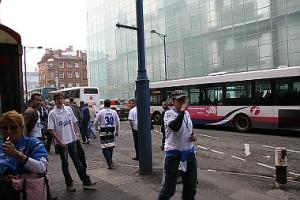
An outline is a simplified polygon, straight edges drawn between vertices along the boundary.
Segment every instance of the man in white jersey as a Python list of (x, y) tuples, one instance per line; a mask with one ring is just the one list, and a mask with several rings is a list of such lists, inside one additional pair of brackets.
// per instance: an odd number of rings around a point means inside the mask
[(197, 162), (195, 156), (195, 148), (192, 142), (196, 140), (194, 136), (192, 131), (193, 125), (189, 114), (186, 110), (188, 106), (186, 102), (186, 97), (183, 90), (176, 90), (172, 92), (171, 96), (174, 107), (171, 109), (165, 112), (164, 120), (165, 126), (165, 132), (166, 136), (164, 148), (165, 152), (165, 160), (164, 169), (166, 174), (163, 186), (159, 194), (158, 200), (166, 200), (171, 198), (175, 193), (178, 174), (178, 170), (183, 171), (181, 172), (182, 178), (183, 188), (182, 195), (182, 199), (187, 200), (193, 200), (196, 193), (197, 173)]
[(24, 113), (24, 118), (26, 126), (27, 134), (27, 136), (34, 137), (38, 138), (41, 142), (42, 140), (42, 130), (43, 126), (41, 120), (41, 114), (39, 110), (41, 106), (42, 99), (41, 94), (35, 93), (31, 95), (30, 101), (30, 105), (26, 110)]
[[(108, 169), (112, 169), (113, 165), (112, 157), (113, 153), (113, 149), (115, 146), (115, 136), (118, 136), (120, 123), (119, 117), (116, 111), (111, 109), (110, 107), (111, 105), (111, 101), (107, 98), (104, 102), (104, 108), (103, 108), (98, 112), (95, 121), (95, 126), (97, 131), (98, 129), (100, 134), (100, 139), (102, 151), (107, 163), (107, 167)], [(100, 130), (99, 131), (99, 126), (100, 126)]]
[(58, 148), (57, 149), (59, 153), (62, 164), (62, 171), (65, 178), (65, 183), (67, 188), (66, 188), (68, 192), (75, 192), (76, 190), (73, 184), (73, 180), (70, 174), (68, 166), (68, 153), (72, 160), (78, 174), (80, 178), (83, 183), (83, 189), (93, 189), (92, 186), (96, 184), (90, 180), (90, 177), (86, 173), (78, 156), (76, 141), (79, 134), (79, 129), (77, 124), (77, 120), (72, 110), (69, 106), (64, 106), (64, 98), (62, 93), (57, 93), (53, 96), (55, 103), (55, 107), (50, 112), (48, 116), (48, 129), (53, 137)]
[(139, 160), (139, 156), (138, 139), (138, 125), (137, 112), (136, 101), (135, 99), (131, 99), (129, 102), (129, 105), (131, 109), (129, 112), (128, 119), (130, 123), (130, 126), (132, 130), (134, 142), (134, 146), (136, 154), (136, 156), (131, 159), (135, 160)]

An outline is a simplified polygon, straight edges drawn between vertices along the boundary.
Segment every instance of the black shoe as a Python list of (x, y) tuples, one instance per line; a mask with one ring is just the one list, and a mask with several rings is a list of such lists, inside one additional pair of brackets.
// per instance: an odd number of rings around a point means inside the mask
[(91, 181), (87, 183), (84, 183), (82, 187), (83, 187), (83, 189), (91, 190), (96, 189), (95, 187), (96, 183)]
[(139, 160), (139, 158), (137, 157), (133, 157), (132, 160)]

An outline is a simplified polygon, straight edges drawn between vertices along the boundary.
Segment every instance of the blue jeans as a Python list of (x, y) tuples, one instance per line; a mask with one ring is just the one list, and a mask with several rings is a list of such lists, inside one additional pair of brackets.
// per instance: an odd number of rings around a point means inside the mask
[(113, 147), (108, 147), (110, 148), (102, 148), (102, 151), (104, 156), (107, 163), (107, 166), (109, 166), (113, 163), (112, 160), (113, 151)]
[(89, 135), (89, 137), (91, 137), (95, 138), (96, 137), (95, 133), (95, 129), (93, 125), (94, 121), (89, 121), (88, 129)]
[[(167, 200), (171, 198), (174, 194), (175, 193), (178, 174), (178, 168), (180, 161), (180, 156), (169, 156), (165, 158), (165, 165), (164, 167), (166, 175), (165, 177), (165, 181), (163, 185), (159, 194), (158, 200)], [(187, 170), (186, 172), (182, 172), (182, 181), (183, 185), (182, 198), (184, 200), (192, 200), (196, 199), (194, 197), (196, 193), (197, 175), (197, 162), (194, 154), (190, 154), (187, 159)]]
[(83, 142), (86, 142), (90, 139), (88, 131), (88, 123), (84, 123), (82, 122), (80, 126), (80, 131)]
[(60, 146), (58, 146), (58, 149), (60, 156), (62, 167), (62, 171), (65, 178), (65, 184), (68, 186), (73, 184), (73, 180), (69, 171), (68, 155), (70, 155), (71, 158), (78, 174), (81, 180), (84, 184), (88, 183), (91, 181), (89, 176), (86, 173), (82, 165), (78, 156), (77, 147), (76, 142), (74, 141), (66, 145), (66, 147), (64, 148)]

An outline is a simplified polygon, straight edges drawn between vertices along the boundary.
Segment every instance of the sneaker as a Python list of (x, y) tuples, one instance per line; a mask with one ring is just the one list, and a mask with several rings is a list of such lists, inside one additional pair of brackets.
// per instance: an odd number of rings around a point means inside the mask
[(94, 187), (96, 184), (97, 183), (91, 181), (87, 183), (83, 183), (83, 187), (82, 185), (83, 189), (85, 189), (90, 190), (88, 189), (92, 190), (96, 188)]
[(91, 139), (88, 139), (87, 141), (88, 145), (91, 141)]
[(76, 189), (74, 185), (68, 185), (66, 188), (67, 192), (76, 192)]
[(106, 167), (108, 168), (106, 169), (112, 169), (114, 167), (114, 163), (112, 163)]

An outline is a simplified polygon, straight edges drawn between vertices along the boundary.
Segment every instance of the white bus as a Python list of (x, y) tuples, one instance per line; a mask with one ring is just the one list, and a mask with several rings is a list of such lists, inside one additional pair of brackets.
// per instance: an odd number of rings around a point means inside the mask
[(281, 67), (274, 69), (226, 74), (226, 72), (211, 74), (207, 76), (150, 83), (150, 99), (152, 118), (158, 124), (161, 119), (161, 105), (162, 101), (171, 101), (168, 98), (171, 92), (176, 89), (181, 89), (185, 91), (188, 97), (189, 105), (188, 110), (194, 124), (228, 126), (232, 126), (238, 131), (245, 132), (252, 128), (283, 129), (293, 129), (300, 130), (300, 66), (293, 67)]
[(69, 101), (69, 98), (73, 96), (74, 100), (77, 104), (79, 107), (80, 101), (83, 101), (88, 104), (93, 106), (97, 112), (99, 108), (100, 98), (99, 89), (96, 87), (89, 87), (85, 86), (87, 87), (76, 87), (66, 88), (52, 92), (51, 92), (52, 94), (58, 92), (59, 92), (63, 93), (66, 101)]

